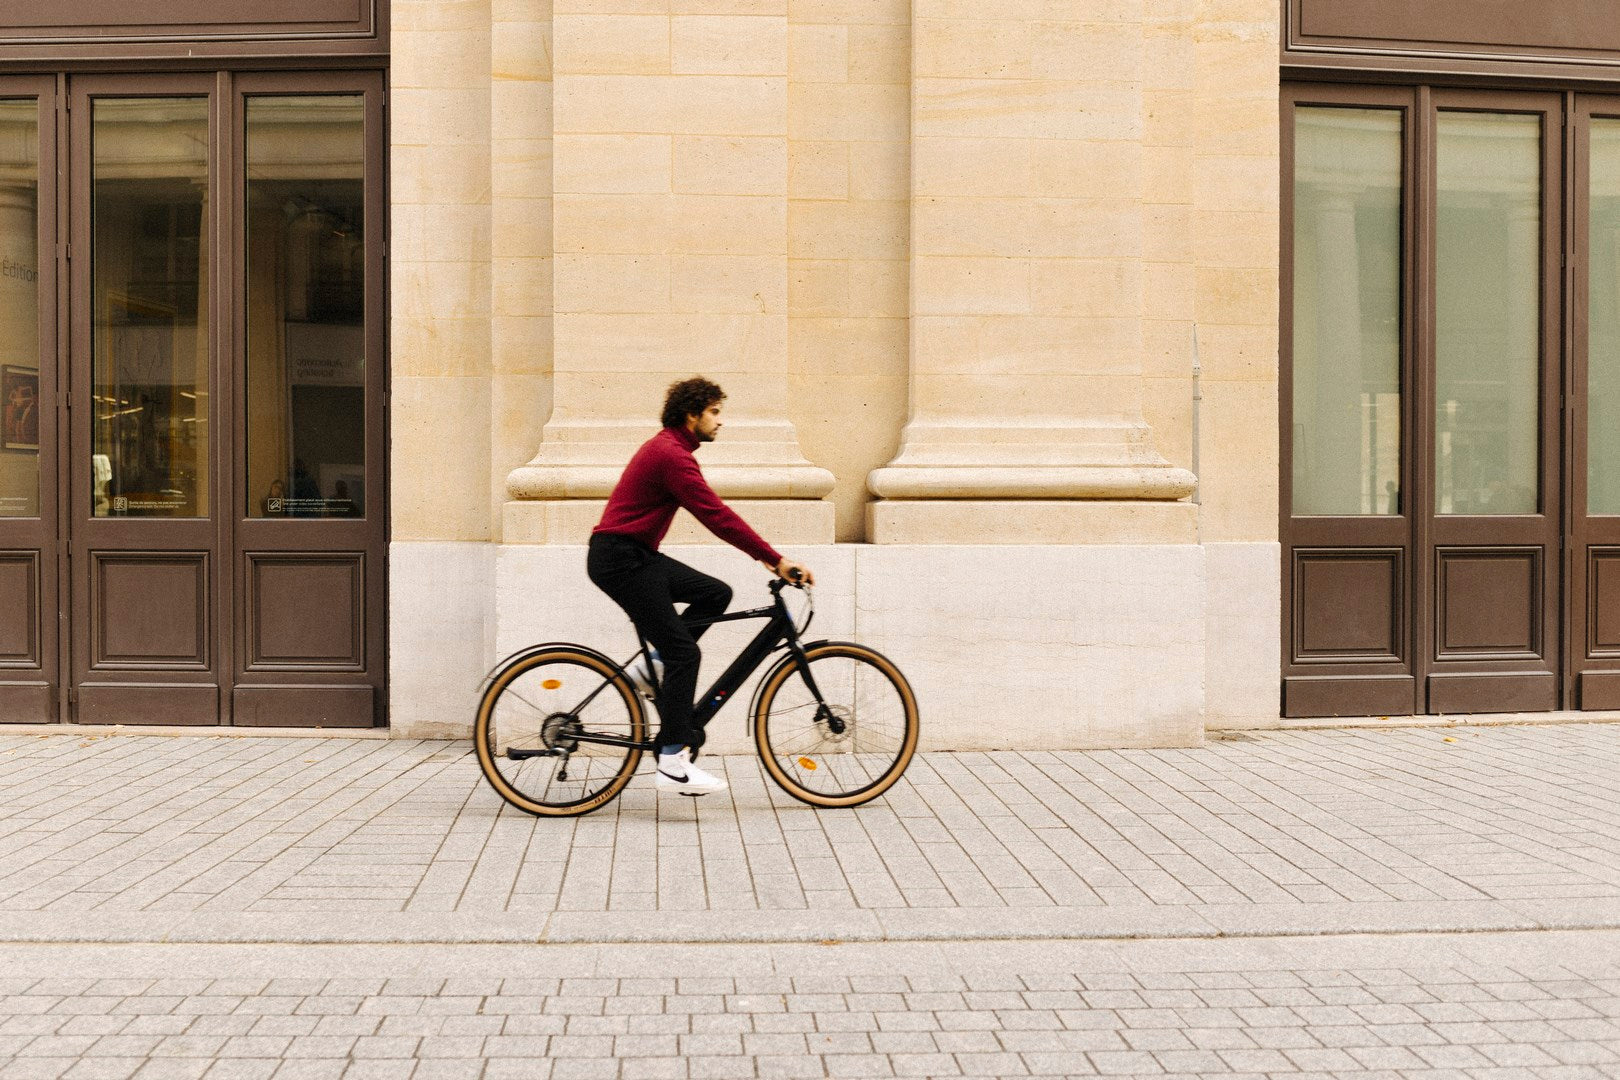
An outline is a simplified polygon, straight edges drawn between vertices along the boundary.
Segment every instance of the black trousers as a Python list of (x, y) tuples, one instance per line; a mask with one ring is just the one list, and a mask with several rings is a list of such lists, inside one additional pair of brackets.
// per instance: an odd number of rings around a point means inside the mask
[[(687, 745), (695, 750), (703, 744), (704, 731), (691, 722), (701, 656), (697, 641), (708, 626), (692, 624), (724, 613), (732, 597), (732, 589), (720, 580), (689, 567), (630, 538), (609, 534), (596, 534), (591, 537), (587, 562), (587, 576), (626, 612), (642, 636), (658, 650), (665, 666), (656, 702), (661, 722), (657, 746)], [(679, 616), (674, 609), (679, 602), (688, 605)]]

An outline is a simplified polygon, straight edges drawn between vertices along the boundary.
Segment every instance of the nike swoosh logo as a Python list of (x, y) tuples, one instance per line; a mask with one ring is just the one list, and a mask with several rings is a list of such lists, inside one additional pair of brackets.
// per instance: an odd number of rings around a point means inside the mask
[(680, 783), (686, 783), (688, 779), (686, 775), (677, 776), (660, 769), (658, 771), (659, 775), (663, 776)]

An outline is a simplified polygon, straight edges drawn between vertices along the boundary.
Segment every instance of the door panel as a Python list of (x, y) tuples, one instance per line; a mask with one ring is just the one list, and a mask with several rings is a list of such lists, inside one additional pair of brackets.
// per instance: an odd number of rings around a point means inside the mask
[(1417, 684), (1411, 645), (1410, 463), (1403, 449), (1413, 407), (1403, 379), (1411, 347), (1404, 313), (1409, 271), (1403, 253), (1411, 248), (1410, 184), (1415, 100), (1410, 90), (1325, 86), (1288, 88), (1284, 95), (1283, 154), (1289, 168), (1282, 187), (1285, 212), (1284, 265), (1294, 269), (1282, 279), (1282, 337), (1292, 357), (1282, 394), (1283, 532), (1291, 548), (1283, 584), (1285, 642), (1283, 714), (1293, 716), (1410, 712), (1415, 707)]
[(77, 183), (72, 208), (74, 295), (89, 298), (72, 312), (75, 369), (70, 503), (76, 619), (74, 661), (81, 722), (218, 723), (220, 651), (216, 643), (220, 600), (217, 443), (213, 406), (218, 377), (214, 244), (218, 202), (214, 78), (201, 76), (86, 78), (73, 81), (73, 153)]
[(56, 476), (59, 434), (55, 312), (57, 287), (55, 197), (55, 81), (41, 78), (0, 77), (0, 410), (4, 410), (0, 428), (0, 723), (55, 720), (54, 694), (59, 684), (59, 653), (56, 570), (60, 546)]
[(385, 665), (386, 457), (384, 284), (381, 224), (386, 216), (382, 163), (385, 150), (380, 77), (338, 74), (322, 80), (263, 73), (238, 77), (240, 123), (235, 153), (247, 166), (234, 229), (244, 252), (238, 270), (236, 321), (241, 385), (233, 529), (236, 535), (237, 653), (235, 723), (367, 726), (380, 723)]

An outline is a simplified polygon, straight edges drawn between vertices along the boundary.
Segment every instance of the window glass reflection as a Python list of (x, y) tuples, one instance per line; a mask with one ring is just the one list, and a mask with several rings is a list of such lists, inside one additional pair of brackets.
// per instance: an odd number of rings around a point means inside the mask
[(1590, 130), (1589, 295), (1588, 405), (1588, 514), (1620, 515), (1620, 120), (1593, 119)]
[(247, 102), (247, 379), (248, 515), (252, 517), (358, 517), (365, 513), (364, 200), (364, 101), (360, 95), (250, 97)]
[(39, 367), (38, 178), (38, 104), (33, 99), (0, 101), (0, 404), (3, 408), (3, 424), (0, 428), (0, 517), (37, 517), (40, 512), (40, 406), (42, 398)]
[(92, 195), (93, 511), (96, 516), (161, 517), (206, 517), (208, 513), (209, 344), (207, 251), (209, 107), (205, 98), (97, 98), (92, 103)]

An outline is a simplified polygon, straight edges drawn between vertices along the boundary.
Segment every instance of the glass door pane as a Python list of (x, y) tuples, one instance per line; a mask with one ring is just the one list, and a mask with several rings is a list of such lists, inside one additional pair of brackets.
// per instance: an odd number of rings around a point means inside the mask
[(1539, 504), (1542, 221), (1542, 119), (1536, 115), (1440, 111), (1437, 136), (1435, 512), (1442, 515), (1536, 514)]
[(0, 404), (3, 408), (3, 426), (0, 430), (0, 517), (38, 518), (40, 511), (40, 417), (38, 232), (39, 228), (39, 103), (32, 98), (21, 100), (0, 100)]
[(1620, 515), (1620, 119), (1593, 118), (1590, 122), (1588, 376), (1587, 399), (1588, 418), (1587, 505), (1589, 515)]
[(97, 97), (92, 100), (92, 388), (94, 412), (92, 431), (93, 510), (94, 516), (206, 518), (209, 513), (209, 339), (207, 258), (209, 103), (202, 97), (144, 98)]
[(1295, 113), (1292, 512), (1296, 515), (1391, 515), (1400, 513), (1401, 388), (1402, 114), (1394, 109), (1300, 107)]
[(345, 95), (251, 96), (246, 99), (247, 215), (247, 514), (251, 517), (362, 517), (365, 512), (365, 223), (364, 219), (365, 105), (362, 94)]

